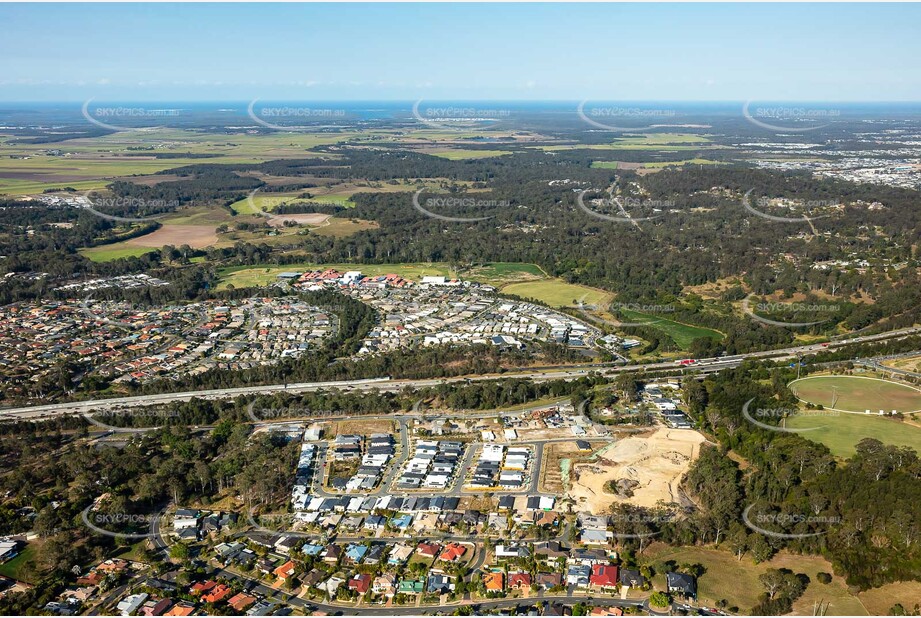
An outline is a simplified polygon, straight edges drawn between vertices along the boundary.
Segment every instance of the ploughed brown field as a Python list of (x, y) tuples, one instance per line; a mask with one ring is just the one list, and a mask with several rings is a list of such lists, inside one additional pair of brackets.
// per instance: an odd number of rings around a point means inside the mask
[(198, 225), (165, 225), (159, 229), (149, 234), (128, 240), (126, 244), (133, 246), (158, 248), (167, 245), (177, 246), (186, 245), (193, 248), (202, 248), (216, 244), (218, 240), (214, 227)]

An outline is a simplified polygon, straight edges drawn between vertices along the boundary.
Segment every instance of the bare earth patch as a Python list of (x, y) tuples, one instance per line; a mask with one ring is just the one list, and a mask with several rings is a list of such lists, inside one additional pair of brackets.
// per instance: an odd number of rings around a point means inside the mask
[[(661, 501), (667, 503), (679, 503), (679, 484), (699, 452), (701, 443), (705, 441), (705, 437), (696, 431), (659, 428), (649, 437), (630, 437), (620, 440), (600, 455), (594, 462), (577, 464), (573, 468), (570, 496), (576, 500), (580, 508), (595, 513), (605, 513), (614, 502), (621, 502), (646, 507), (654, 507)], [(623, 479), (635, 482), (632, 497), (619, 498), (605, 489), (606, 483)]]
[(300, 225), (318, 226), (326, 223), (331, 215), (319, 213), (298, 213), (296, 214), (281, 214), (277, 215), (273, 214), (268, 217), (268, 223), (274, 227), (282, 227), (286, 221), (292, 221)]
[(149, 247), (154, 247), (158, 248), (167, 245), (177, 246), (186, 245), (193, 248), (201, 248), (214, 245), (219, 241), (214, 227), (201, 225), (164, 225), (159, 229), (149, 234), (129, 240), (125, 243), (132, 246)]

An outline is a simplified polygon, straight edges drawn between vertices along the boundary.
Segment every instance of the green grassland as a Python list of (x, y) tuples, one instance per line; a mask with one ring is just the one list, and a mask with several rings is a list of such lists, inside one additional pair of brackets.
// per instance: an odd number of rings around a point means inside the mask
[(706, 137), (698, 134), (678, 133), (649, 133), (640, 135), (633, 135), (615, 140), (616, 144), (634, 147), (638, 145), (662, 145), (685, 144), (695, 144), (708, 143), (711, 141)]
[(35, 583), (38, 574), (36, 564), (38, 557), (38, 551), (37, 544), (33, 542), (28, 544), (16, 557), (0, 565), (0, 576), (8, 577), (12, 579), (29, 583)]
[(131, 257), (137, 257), (158, 250), (150, 247), (145, 247), (129, 246), (124, 243), (114, 243), (111, 245), (104, 245), (95, 247), (80, 249), (79, 253), (94, 262), (104, 262)]
[[(258, 163), (274, 159), (319, 157), (335, 159), (338, 155), (310, 151), (317, 147), (357, 141), (398, 138), (399, 132), (383, 131), (328, 133), (285, 133), (222, 135), (175, 129), (163, 128), (150, 131), (125, 131), (97, 137), (73, 139), (57, 143), (39, 144), (17, 143), (14, 136), (0, 135), (0, 193), (15, 195), (38, 193), (50, 187), (67, 186), (83, 190), (103, 188), (114, 179), (129, 176), (143, 176), (183, 166), (206, 163), (233, 164)], [(218, 156), (201, 159), (180, 157), (168, 159), (155, 159), (156, 153), (207, 154)], [(45, 152), (52, 149), (61, 149), (65, 156), (49, 156)], [(154, 150), (135, 150), (150, 147)]]
[(794, 416), (787, 418), (786, 427), (794, 429), (810, 429), (810, 431), (802, 432), (801, 436), (827, 446), (835, 456), (847, 458), (856, 453), (856, 445), (864, 438), (873, 438), (890, 445), (910, 447), (921, 453), (921, 427), (895, 419), (871, 415), (847, 413), (841, 413), (837, 415), (814, 415)]
[(524, 298), (534, 298), (552, 307), (559, 307), (574, 306), (580, 301), (587, 304), (597, 305), (610, 303), (613, 299), (613, 294), (600, 289), (568, 283), (560, 279), (547, 279), (544, 280), (510, 284), (500, 288), (503, 293), (512, 294)]
[(309, 201), (324, 204), (331, 204), (346, 207), (351, 207), (355, 205), (351, 201), (351, 194), (327, 194), (325, 195), (315, 195), (311, 197)]
[(882, 409), (887, 413), (893, 410), (905, 413), (921, 410), (921, 391), (901, 383), (859, 376), (846, 376), (816, 375), (791, 382), (789, 386), (795, 395), (802, 400), (828, 408), (854, 412), (864, 412), (868, 409), (875, 413)]
[[(703, 564), (706, 571), (698, 580), (698, 594), (700, 604), (712, 607), (721, 599), (726, 599), (730, 606), (738, 606), (744, 615), (758, 602), (758, 597), (765, 590), (757, 577), (770, 568), (788, 568), (797, 573), (804, 573), (811, 579), (805, 594), (794, 604), (794, 613), (811, 615), (813, 603), (820, 600), (824, 603), (829, 603), (829, 615), (868, 615), (868, 611), (850, 591), (842, 578), (837, 576), (827, 585), (818, 582), (817, 572), (833, 572), (831, 564), (819, 556), (797, 555), (781, 552), (769, 561), (756, 565), (749, 555), (739, 560), (730, 552), (717, 549), (697, 547), (682, 547), (674, 548), (658, 543), (648, 549), (647, 560), (673, 560), (680, 564)], [(664, 574), (657, 574), (654, 580), (657, 589), (665, 590)]]
[(693, 340), (702, 337), (709, 337), (715, 340), (723, 339), (723, 334), (717, 331), (700, 327), (684, 324), (653, 315), (622, 308), (621, 313), (630, 321), (647, 323), (649, 327), (658, 329), (666, 333), (683, 349), (688, 349)]
[(514, 263), (501, 262), (477, 266), (464, 270), (458, 275), (462, 278), (497, 286), (520, 282), (546, 278), (548, 276), (536, 264)]
[(265, 212), (271, 212), (279, 205), (283, 203), (296, 203), (305, 201), (292, 194), (285, 195), (256, 193), (251, 199), (248, 197), (241, 200), (230, 205), (230, 207), (235, 213), (245, 215), (258, 215), (260, 211)]

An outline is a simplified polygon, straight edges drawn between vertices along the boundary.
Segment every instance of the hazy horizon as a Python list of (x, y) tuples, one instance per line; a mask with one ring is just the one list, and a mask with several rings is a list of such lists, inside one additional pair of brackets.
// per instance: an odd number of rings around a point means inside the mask
[(0, 52), (7, 61), (0, 71), (0, 102), (111, 101), (248, 101), (252, 99), (314, 101), (412, 101), (420, 99), (462, 101), (690, 101), (914, 102), (921, 100), (921, 76), (915, 60), (921, 55), (917, 26), (921, 21), (921, 6), (914, 4), (566, 4), (160, 4), (0, 4), (0, 17), (7, 26)]

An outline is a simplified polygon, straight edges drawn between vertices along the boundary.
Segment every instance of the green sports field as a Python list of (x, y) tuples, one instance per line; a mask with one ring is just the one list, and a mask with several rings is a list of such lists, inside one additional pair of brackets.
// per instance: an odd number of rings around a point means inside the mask
[(830, 449), (833, 455), (845, 458), (852, 456), (856, 451), (856, 446), (863, 438), (873, 438), (892, 446), (908, 446), (921, 453), (921, 427), (891, 418), (861, 414), (842, 413), (835, 415), (805, 415), (788, 417), (785, 427), (795, 429), (812, 429), (801, 433), (802, 437), (824, 444)]
[(579, 301), (592, 305), (607, 305), (613, 298), (613, 294), (603, 290), (568, 283), (559, 279), (548, 279), (539, 281), (510, 284), (500, 289), (503, 293), (512, 294), (524, 298), (534, 298), (552, 307), (574, 306)]
[(869, 409), (873, 414), (883, 410), (888, 413), (894, 410), (901, 413), (907, 413), (921, 410), (921, 391), (900, 383), (868, 377), (819, 375), (807, 377), (790, 383), (789, 388), (801, 400), (828, 408), (851, 412), (864, 412)]

